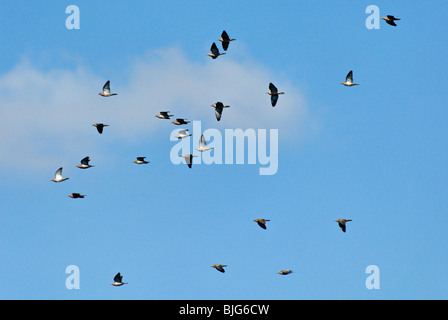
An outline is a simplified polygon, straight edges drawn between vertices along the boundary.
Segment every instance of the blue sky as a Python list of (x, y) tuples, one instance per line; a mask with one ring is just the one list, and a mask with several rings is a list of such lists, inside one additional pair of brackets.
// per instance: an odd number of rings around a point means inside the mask
[[(447, 51), (445, 14), (448, 4), (441, 0), (409, 5), (407, 1), (283, 1), (274, 5), (267, 1), (169, 1), (165, 3), (150, 1), (59, 1), (58, 5), (47, 1), (6, 1), (0, 3), (1, 52), (0, 67), (0, 190), (2, 202), (0, 230), (1, 275), (0, 299), (435, 299), (447, 299), (447, 214), (446, 89)], [(259, 175), (260, 164), (196, 164), (189, 170), (185, 164), (175, 165), (170, 160), (170, 149), (178, 142), (169, 140), (175, 125), (153, 116), (163, 110), (201, 123), (202, 129), (263, 129), (278, 129), (278, 172), (274, 175)], [(366, 6), (374, 4), (380, 9), (380, 17), (391, 14), (402, 19), (395, 28), (381, 21), (379, 30), (366, 29)], [(213, 60), (207, 56), (212, 42), (216, 42), (224, 28), (234, 39), (225, 55)], [(76, 4), (80, 11), (80, 30), (67, 30), (65, 8)], [(80, 269), (80, 289), (67, 290), (65, 268), (74, 264)], [(365, 285), (368, 265), (377, 265), (380, 271), (380, 289), (368, 290)], [(266, 93), (270, 81), (285, 93), (273, 109)], [(218, 123), (210, 104), (220, 100), (230, 105)], [(117, 96), (106, 99), (97, 95), (107, 79)], [(359, 86), (348, 88), (340, 84), (351, 69)], [(60, 166), (68, 180), (58, 184), (49, 181)], [(109, 284), (118, 271), (127, 285), (116, 288)], [(94, 167), (84, 171), (75, 167), (87, 155)], [(351, 219), (344, 234), (333, 220), (340, 218)], [(100, 136), (91, 125), (96, 121), (110, 124)], [(254, 218), (269, 218), (267, 231), (257, 227)], [(132, 162), (138, 156), (146, 156), (151, 164), (138, 166)], [(224, 275), (209, 266), (213, 264), (228, 264)], [(71, 192), (87, 194), (85, 199), (69, 199)], [(281, 277), (276, 271), (291, 268), (295, 273)]]

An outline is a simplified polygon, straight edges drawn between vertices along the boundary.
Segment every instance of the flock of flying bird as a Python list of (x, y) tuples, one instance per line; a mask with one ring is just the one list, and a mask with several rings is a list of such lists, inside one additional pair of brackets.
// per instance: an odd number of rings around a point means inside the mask
[[(269, 83), (269, 92), (265, 92), (270, 95), (272, 108), (276, 106), (279, 96), (286, 92), (280, 92), (273, 83)], [(221, 120), (223, 109), (231, 107), (220, 102), (211, 105), (215, 110), (215, 114), (217, 121)], [(224, 29), (219, 40), (222, 44), (223, 51), (227, 51), (230, 42), (237, 39), (230, 38)], [(215, 59), (222, 55), (226, 54), (226, 52), (220, 52), (215, 42), (213, 42), (208, 56)], [(104, 97), (109, 97), (117, 95), (117, 93), (112, 93), (110, 89), (110, 80), (104, 84), (102, 92), (98, 94)], [(346, 76), (346, 81), (340, 83), (349, 87), (359, 85), (353, 81), (353, 72), (351, 69)], [(204, 136), (201, 135), (198, 148), (196, 150), (202, 152), (214, 149), (207, 146)], [(82, 159), (80, 164), (75, 167), (82, 169), (87, 169), (93, 167), (89, 163), (91, 159), (87, 156)], [(122, 281), (123, 276), (119, 273), (115, 274), (114, 281), (109, 284), (115, 286), (121, 286), (128, 283)], [(336, 219), (335, 221), (343, 232), (346, 233), (346, 223), (353, 220), (349, 219)], [(55, 178), (50, 180), (56, 182), (60, 182), (70, 179), (62, 177), (62, 166), (55, 173)], [(191, 154), (182, 154), (181, 157), (185, 158), (186, 164), (190, 169), (192, 166), (192, 158), (198, 156)], [(381, 18), (390, 25), (396, 26), (394, 21), (401, 20), (391, 15)], [(170, 111), (162, 111), (154, 117), (161, 119), (169, 119), (175, 115), (169, 115)], [(271, 220), (259, 218), (253, 220), (263, 229), (267, 230), (266, 223)], [(189, 137), (188, 129), (183, 129), (174, 137), (181, 139)], [(175, 125), (183, 125), (191, 122), (183, 118), (178, 118), (171, 122)], [(95, 126), (99, 134), (103, 134), (103, 128), (109, 125), (101, 123), (96, 123), (92, 125)], [(213, 264), (212, 267), (221, 272), (225, 273), (224, 267), (228, 265), (220, 264)], [(137, 157), (134, 163), (139, 164), (147, 164), (150, 162), (145, 160), (146, 157)], [(83, 198), (86, 196), (79, 193), (73, 193), (68, 196), (74, 199), (79, 198)], [(291, 270), (281, 270), (276, 273), (283, 275), (287, 275), (294, 272)]]

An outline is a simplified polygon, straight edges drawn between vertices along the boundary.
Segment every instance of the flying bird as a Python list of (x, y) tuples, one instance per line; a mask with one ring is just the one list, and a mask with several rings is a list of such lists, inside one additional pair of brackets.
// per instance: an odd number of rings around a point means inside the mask
[(170, 111), (161, 111), (158, 115), (154, 116), (161, 119), (170, 119), (170, 117), (174, 116), (169, 114)]
[(77, 165), (78, 168), (85, 169), (92, 167), (93, 167), (93, 166), (89, 164), (90, 159), (87, 155), (87, 157), (85, 157), (81, 160), (81, 164)]
[(237, 39), (230, 38), (225, 30), (224, 30), (221, 35), (221, 38), (219, 39), (218, 40), (222, 42), (222, 46), (225, 51), (227, 50), (229, 45), (230, 41), (233, 41)]
[(342, 84), (346, 86), (354, 86), (359, 84), (353, 82), (353, 72), (352, 70), (350, 71), (349, 72), (346, 77), (346, 81), (341, 83)]
[(197, 157), (196, 155), (188, 154), (182, 154), (181, 157), (185, 158), (186, 163), (190, 169), (191, 167), (192, 169), (193, 157)]
[(388, 24), (393, 26), (397, 26), (395, 22), (393, 21), (402, 20), (398, 18), (396, 18), (392, 15), (388, 15), (385, 17), (380, 18), (384, 20), (385, 20), (387, 24), (388, 22)]
[(176, 138), (181, 139), (191, 136), (191, 134), (187, 133), (188, 129), (183, 129), (185, 130), (180, 130), (178, 134), (178, 135), (175, 136)]
[(225, 273), (225, 271), (224, 267), (227, 267), (227, 265), (218, 264), (214, 264), (210, 266), (212, 267), (223, 273)]
[(182, 118), (178, 118), (174, 121), (172, 121), (173, 124), (178, 125), (187, 124), (191, 122), (189, 121), (184, 121), (187, 120)]
[(275, 106), (278, 100), (278, 95), (282, 94), (286, 94), (283, 92), (278, 92), (278, 90), (274, 84), (272, 83), (270, 83), (269, 86), (270, 91), (266, 92), (271, 96), (271, 103), (272, 107), (276, 107)]
[(121, 282), (123, 281), (122, 280), (123, 276), (120, 275), (120, 272), (116, 274), (114, 278), (114, 281), (110, 283), (111, 285), (116, 286), (121, 286), (128, 283)]
[(194, 150), (196, 150), (202, 152), (214, 149), (213, 147), (207, 147), (206, 141), (204, 135), (202, 134), (199, 141), (199, 147)]
[(79, 193), (73, 193), (69, 195), (68, 196), (74, 199), (79, 198), (83, 198), (86, 196)]
[(254, 219), (253, 221), (257, 222), (257, 223), (261, 228), (266, 229), (266, 222), (271, 220), (265, 219)]
[(220, 121), (222, 114), (223, 108), (227, 108), (231, 107), (229, 105), (225, 105), (221, 102), (217, 102), (215, 103), (210, 106), (215, 108), (215, 115), (217, 120)]
[(214, 41), (213, 43), (210, 50), (211, 50), (211, 53), (208, 53), (208, 56), (212, 57), (212, 59), (216, 59), (218, 56), (226, 54), (227, 53), (220, 53), (218, 48), (215, 43)]
[(55, 173), (55, 178), (50, 180), (56, 182), (61, 182), (66, 180), (70, 178), (63, 178), (62, 175), (62, 169), (64, 168), (60, 167)]
[(96, 123), (91, 125), (96, 127), (98, 132), (101, 134), (103, 133), (103, 128), (107, 126), (109, 126), (109, 125), (101, 123)]
[(293, 273), (293, 271), (291, 270), (280, 270), (282, 271), (278, 271), (277, 273), (283, 275), (287, 275), (291, 273)]
[(110, 82), (109, 80), (104, 84), (103, 89), (103, 91), (98, 94), (102, 96), (104, 97), (107, 97), (117, 95), (117, 93), (111, 93), (110, 88)]
[(145, 157), (137, 157), (135, 161), (134, 159), (134, 163), (139, 164), (146, 164), (150, 162), (143, 159), (147, 158)]
[(347, 219), (336, 219), (335, 222), (338, 222), (339, 227), (340, 227), (343, 232), (346, 232), (346, 222), (351, 221), (353, 220)]

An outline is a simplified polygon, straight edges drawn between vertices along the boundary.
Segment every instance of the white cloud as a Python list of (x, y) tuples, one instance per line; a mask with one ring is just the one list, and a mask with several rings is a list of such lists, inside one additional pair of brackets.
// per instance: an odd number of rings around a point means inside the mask
[[(82, 66), (75, 70), (36, 70), (29, 61), (24, 61), (7, 73), (0, 76), (0, 140), (1, 164), (10, 167), (26, 165), (30, 169), (57, 165), (65, 161), (79, 162), (80, 150), (95, 148), (99, 140), (91, 137), (97, 134), (92, 124), (100, 121), (111, 125), (105, 129), (104, 134), (122, 143), (135, 143), (155, 139), (157, 133), (163, 128), (178, 129), (168, 120), (163, 120), (153, 117), (160, 111), (168, 110), (177, 117), (203, 121), (203, 129), (214, 127), (222, 130), (226, 128), (288, 128), (294, 132), (306, 115), (306, 107), (299, 90), (286, 79), (277, 78), (274, 71), (262, 66), (257, 62), (246, 59), (243, 63), (233, 60), (230, 53), (215, 60), (207, 57), (201, 63), (189, 61), (178, 47), (152, 51), (143, 56), (135, 58), (128, 69), (123, 71), (124, 79), (105, 79)], [(287, 94), (280, 96), (276, 108), (270, 107), (270, 96), (266, 94), (269, 82), (274, 82), (278, 88)], [(218, 101), (231, 106), (223, 112), (221, 121), (217, 122), (211, 104)], [(111, 89), (117, 96), (106, 98), (97, 95), (106, 80), (111, 80)], [(169, 144), (169, 135), (166, 139)]]

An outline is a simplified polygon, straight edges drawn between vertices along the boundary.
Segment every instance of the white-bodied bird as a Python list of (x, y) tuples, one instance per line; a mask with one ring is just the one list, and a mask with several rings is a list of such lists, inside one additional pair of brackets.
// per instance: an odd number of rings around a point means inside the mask
[(186, 163), (189, 168), (192, 168), (193, 158), (194, 157), (198, 157), (198, 156), (190, 154), (182, 154), (181, 157), (185, 158)]
[(342, 84), (345, 86), (351, 86), (360, 85), (358, 84), (353, 82), (353, 72), (352, 70), (350, 71), (349, 72), (346, 77), (346, 81), (341, 83)]
[(181, 139), (191, 136), (192, 134), (187, 133), (188, 129), (182, 129), (184, 130), (180, 130), (178, 134), (178, 135), (175, 136), (176, 138)]
[(104, 85), (103, 87), (103, 91), (98, 94), (104, 97), (108, 97), (113, 96), (118, 94), (116, 93), (111, 93), (110, 88), (110, 83), (109, 79)]
[(204, 135), (202, 134), (199, 141), (199, 147), (194, 150), (196, 150), (202, 152), (214, 149), (215, 148), (209, 147), (207, 147), (206, 141)]
[(64, 168), (60, 167), (55, 173), (55, 178), (50, 180), (56, 182), (61, 182), (66, 180), (70, 178), (63, 178), (62, 175), (62, 169)]

